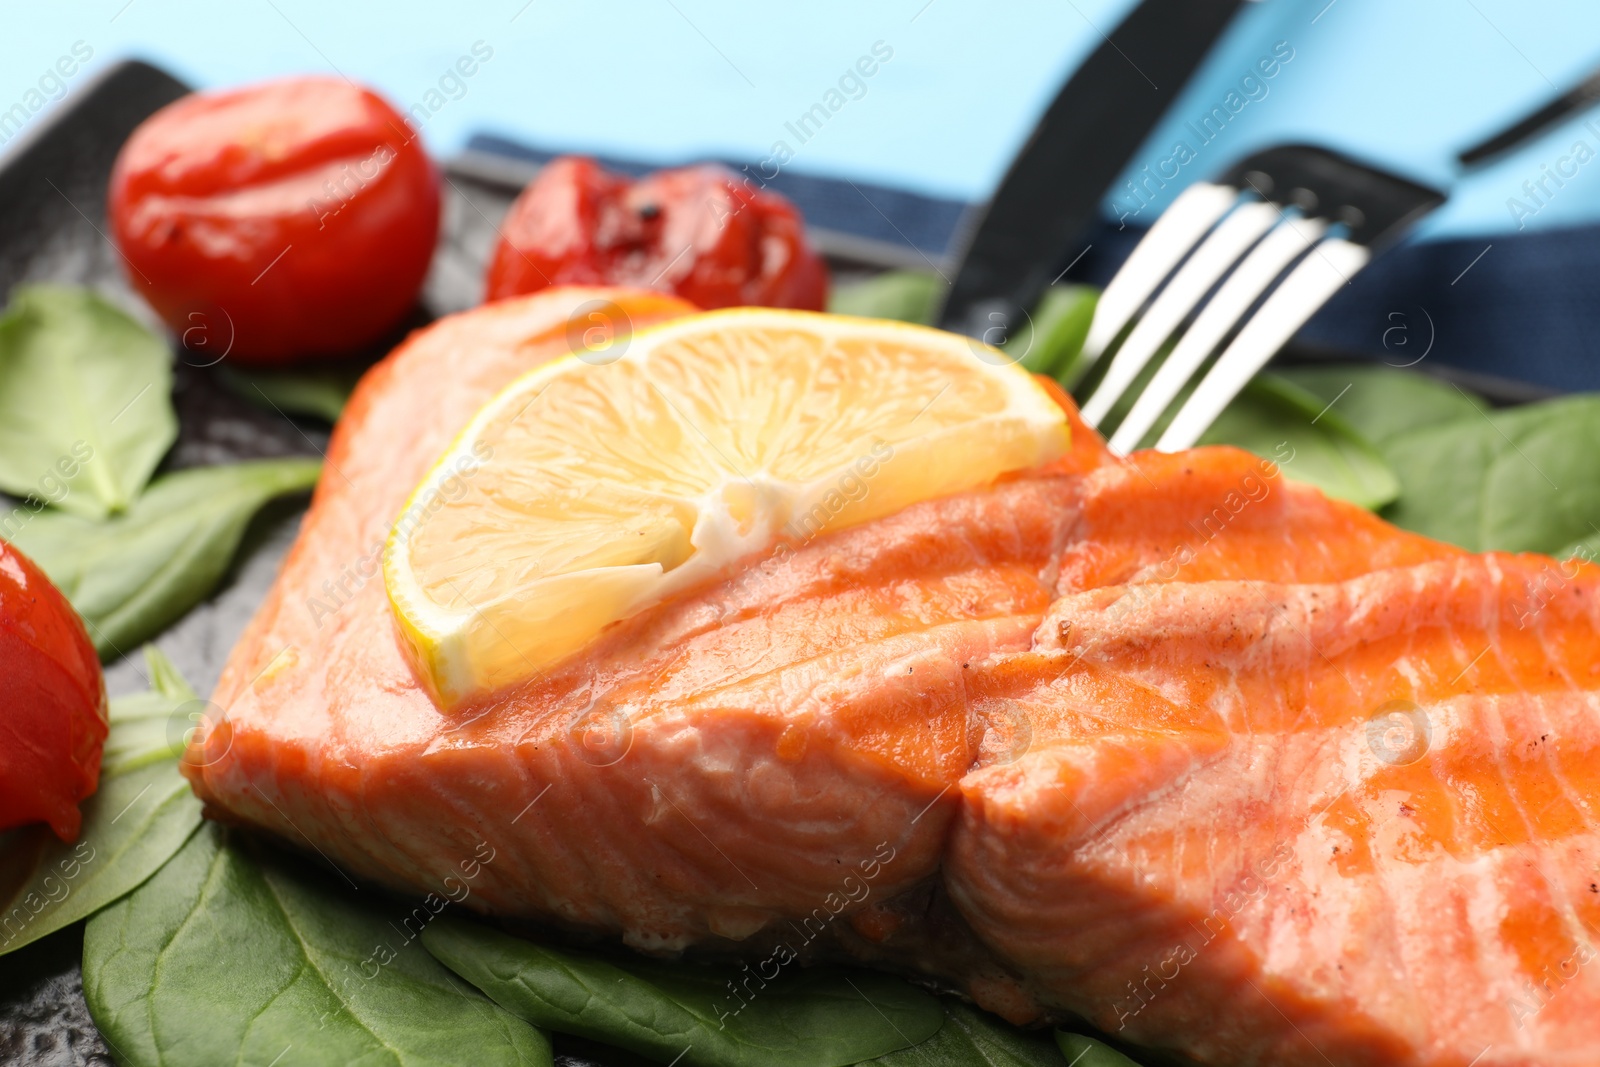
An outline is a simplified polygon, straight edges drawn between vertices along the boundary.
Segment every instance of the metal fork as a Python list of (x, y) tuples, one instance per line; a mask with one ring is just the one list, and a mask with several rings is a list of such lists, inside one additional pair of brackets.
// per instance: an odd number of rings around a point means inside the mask
[(1286, 144), (1247, 157), (1218, 182), (1192, 184), (1162, 214), (1103, 292), (1084, 349), (1090, 362), (1100, 359), (1138, 316), (1081, 412), (1089, 424), (1098, 427), (1152, 359), (1197, 307), (1201, 307), (1109, 440), (1117, 453), (1132, 451), (1217, 348), (1232, 334), (1222, 353), (1158, 439), (1156, 449), (1169, 452), (1193, 446), (1237, 394), (1297, 330), (1388, 241), (1444, 201), (1443, 193), (1316, 146)]

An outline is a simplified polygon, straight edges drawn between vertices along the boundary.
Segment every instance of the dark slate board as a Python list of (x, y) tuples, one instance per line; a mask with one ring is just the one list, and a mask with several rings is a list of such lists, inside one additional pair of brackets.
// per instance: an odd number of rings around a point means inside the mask
[[(0, 173), (0, 295), (22, 282), (54, 281), (93, 285), (151, 326), (160, 326), (124, 282), (118, 254), (105, 235), (105, 192), (115, 153), (134, 126), (151, 112), (188, 91), (182, 84), (142, 62), (116, 67), (36, 128)], [(81, 924), (0, 959), (0, 1065), (108, 1067), (115, 1062), (89, 1017), (80, 986)], [(313, 421), (299, 422), (244, 402), (222, 384), (215, 370), (196, 366), (178, 354), (174, 395), (180, 418), (180, 436), (162, 468), (175, 469), (281, 455), (317, 455), (327, 444), (327, 428)], [(201, 693), (213, 688), (229, 649), (266, 592), (295, 533), (305, 499), (270, 504), (252, 525), (232, 572), (213, 596), (159, 637), (160, 645)], [(472, 174), (451, 174), (446, 189), (445, 228), (421, 308), (406, 329), (477, 302), (482, 268), (496, 236), (493, 226), (509, 205), (516, 188)], [(132, 652), (106, 667), (107, 687), (112, 696), (146, 689), (142, 656)], [(625, 1067), (633, 1062), (605, 1049), (604, 1059), (576, 1043), (563, 1043), (557, 1062), (567, 1067)]]
[[(110, 171), (120, 145), (143, 118), (188, 91), (186, 86), (148, 64), (132, 62), (116, 66), (29, 130), (0, 171), (0, 296), (19, 284), (47, 281), (92, 285), (156, 330), (161, 324), (128, 287), (117, 251), (106, 236), (105, 200)], [(114, 1063), (83, 1002), (80, 968), (82, 924), (0, 959), (0, 1064), (101, 1067)], [(496, 224), (546, 154), (526, 150), (494, 156), (481, 144), (445, 168), (443, 232), (419, 308), (409, 321), (365, 357), (374, 361), (408, 330), (479, 303), (483, 268), (497, 239)], [(318, 455), (327, 444), (327, 426), (251, 405), (226, 387), (215, 369), (177, 350), (174, 397), (180, 420), (179, 439), (162, 464), (168, 470), (284, 455)], [(230, 648), (265, 595), (297, 529), (304, 498), (270, 504), (251, 526), (231, 572), (214, 594), (159, 637), (159, 645), (202, 694), (213, 689)], [(870, 237), (821, 230), (813, 233), (839, 280), (928, 261), (928, 251), (892, 248)], [(575, 1040), (558, 1038), (556, 1062), (564, 1067), (632, 1067), (645, 1061)], [(113, 696), (147, 689), (142, 655), (129, 649), (106, 669), (107, 689)], [(942, 228), (952, 227), (959, 204), (896, 202), (896, 211), (933, 210), (926, 239), (935, 258)], [(0, 493), (0, 507), (14, 503)]]

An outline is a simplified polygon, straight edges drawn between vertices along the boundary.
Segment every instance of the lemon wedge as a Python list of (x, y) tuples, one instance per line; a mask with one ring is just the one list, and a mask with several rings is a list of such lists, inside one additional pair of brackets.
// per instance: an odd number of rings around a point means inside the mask
[(449, 708), (531, 678), (580, 650), (608, 626), (682, 590), (718, 577), (743, 558), (892, 513), (913, 503), (988, 484), (1005, 472), (1036, 466), (1060, 455), (1069, 444), (1065, 414), (1038, 382), (998, 351), (964, 337), (902, 323), (758, 308), (738, 308), (681, 318), (632, 336), (626, 343), (552, 361), (511, 383), (480, 411), (415, 491), (392, 529), (385, 555), (385, 585), (412, 663), (440, 705)]

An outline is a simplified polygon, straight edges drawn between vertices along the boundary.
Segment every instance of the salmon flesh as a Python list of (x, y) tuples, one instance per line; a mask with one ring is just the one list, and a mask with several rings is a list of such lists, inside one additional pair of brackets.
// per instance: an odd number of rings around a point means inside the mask
[[(653, 954), (712, 948), (758, 955), (825, 942), (865, 962), (934, 977), (1019, 1023), (1078, 1016), (1123, 1039), (1219, 1065), (1571, 1065), (1600, 1063), (1600, 832), (1600, 568), (1529, 555), (1472, 554), (1414, 535), (1287, 479), (1274, 465), (1228, 447), (1114, 459), (1071, 409), (1073, 450), (1053, 465), (776, 551), (611, 628), (576, 658), (483, 706), (445, 714), (427, 698), (403, 656), (381, 579), (382, 544), (412, 489), (482, 404), (517, 375), (567, 350), (567, 314), (607, 291), (557, 289), (446, 319), (415, 335), (364, 379), (334, 433), (322, 482), (273, 589), (233, 652), (214, 696), (224, 718), (186, 754), (185, 770), (213, 816), (266, 829), (361, 878), (454, 899), (493, 915), (614, 938)], [(689, 312), (678, 300), (635, 294), (635, 326)]]

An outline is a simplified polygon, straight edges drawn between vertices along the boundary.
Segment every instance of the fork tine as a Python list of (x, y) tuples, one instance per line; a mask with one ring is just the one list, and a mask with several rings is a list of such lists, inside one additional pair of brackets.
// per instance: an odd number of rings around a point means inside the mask
[(1356, 272), (1370, 260), (1370, 249), (1339, 238), (1324, 240), (1295, 267), (1238, 334), (1179, 412), (1155, 446), (1161, 451), (1173, 451), (1192, 446), (1245, 385), (1284, 343)]
[(1239, 205), (1208, 235), (1152, 303), (1115, 354), (1102, 382), (1082, 408), (1082, 416), (1089, 425), (1097, 427), (1161, 346), (1210, 289), (1279, 219), (1278, 209), (1269, 203), (1253, 202)]
[(1317, 219), (1288, 218), (1270, 232), (1245, 258), (1207, 303), (1148, 384), (1109, 442), (1111, 449), (1120, 455), (1132, 451), (1232, 328), (1244, 317), (1256, 300), (1291, 263), (1317, 242), (1326, 233), (1326, 223)]
[(1231, 187), (1208, 183), (1195, 183), (1180, 194), (1158, 218), (1101, 294), (1083, 350), (1090, 362), (1098, 358), (1171, 270), (1237, 200), (1238, 191)]

